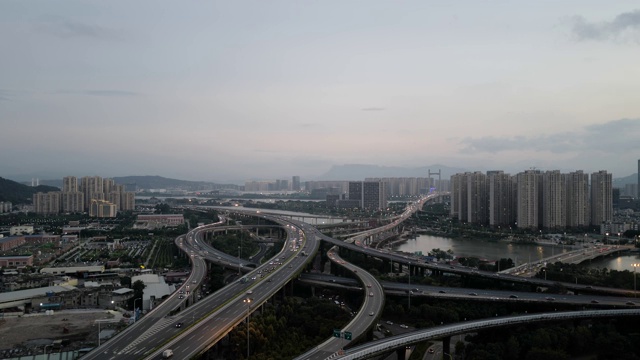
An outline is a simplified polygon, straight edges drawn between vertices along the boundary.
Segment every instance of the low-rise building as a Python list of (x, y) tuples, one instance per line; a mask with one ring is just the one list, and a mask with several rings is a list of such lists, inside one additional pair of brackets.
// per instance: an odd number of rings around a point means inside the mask
[(4, 256), (0, 257), (0, 267), (5, 267), (18, 268), (28, 266), (33, 266), (33, 255), (19, 255), (17, 256)]
[(137, 216), (137, 220), (135, 224), (134, 223), (134, 228), (141, 228), (152, 229), (164, 227), (172, 227), (179, 226), (184, 224), (184, 216), (181, 214), (142, 214)]
[(0, 251), (7, 251), (22, 245), (25, 243), (25, 238), (22, 236), (14, 236), (12, 237), (0, 238)]
[(164, 297), (170, 295), (175, 290), (174, 286), (168, 285), (161, 276), (154, 274), (142, 274), (144, 275), (134, 276), (131, 280), (132, 284), (139, 280), (143, 282), (145, 285), (143, 292), (142, 308), (147, 311), (153, 309), (157, 303)]
[(13, 236), (18, 235), (33, 234), (34, 230), (34, 229), (33, 225), (20, 225), (18, 226), (14, 226), (10, 227), (10, 235)]

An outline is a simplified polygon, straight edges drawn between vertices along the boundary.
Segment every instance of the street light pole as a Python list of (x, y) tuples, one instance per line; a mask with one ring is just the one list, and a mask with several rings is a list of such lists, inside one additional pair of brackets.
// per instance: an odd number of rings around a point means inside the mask
[(634, 275), (634, 297), (637, 297), (636, 288), (636, 268), (640, 266), (640, 263), (633, 263), (635, 264), (630, 264), (633, 266), (634, 270), (633, 277)]
[(252, 300), (251, 298), (247, 298), (243, 300), (247, 305), (247, 354), (247, 359), (249, 359), (250, 353), (250, 333), (249, 329), (250, 323), (250, 308)]
[(136, 312), (136, 301), (141, 300), (143, 299), (141, 298), (138, 298), (134, 299), (134, 310), (133, 308), (134, 314), (134, 325), (137, 319)]

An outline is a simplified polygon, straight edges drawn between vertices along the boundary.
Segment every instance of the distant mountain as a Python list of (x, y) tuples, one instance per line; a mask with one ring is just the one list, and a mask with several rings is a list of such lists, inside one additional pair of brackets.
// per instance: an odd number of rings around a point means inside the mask
[(613, 179), (613, 187), (619, 188), (623, 188), (627, 184), (637, 184), (638, 180), (638, 175), (637, 173), (625, 177)]
[(117, 177), (113, 178), (117, 184), (134, 185), (136, 189), (169, 189), (167, 188), (180, 189), (190, 191), (202, 191), (219, 189), (224, 188), (237, 188), (237, 185), (225, 184), (219, 184), (211, 182), (201, 181), (191, 181), (174, 179), (157, 176), (128, 176), (124, 177)]
[(0, 177), (0, 201), (8, 201), (14, 204), (18, 204), (31, 203), (33, 194), (40, 192), (59, 191), (59, 188), (43, 185), (33, 187), (21, 184), (17, 182)]
[[(437, 165), (418, 167), (408, 167), (386, 166), (359, 164), (346, 164), (344, 165), (335, 165), (326, 173), (318, 177), (318, 180), (349, 180), (353, 181), (362, 180), (366, 178), (381, 177), (428, 177), (428, 171), (434, 172), (441, 171), (441, 179), (448, 179), (451, 175), (462, 172), (469, 171), (462, 168), (454, 168), (441, 165)], [(438, 176), (432, 174), (432, 178)]]

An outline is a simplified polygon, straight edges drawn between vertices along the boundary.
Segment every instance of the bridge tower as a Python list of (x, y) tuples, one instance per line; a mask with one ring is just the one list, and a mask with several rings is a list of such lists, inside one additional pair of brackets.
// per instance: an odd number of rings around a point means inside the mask
[(439, 189), (440, 191), (439, 187), (441, 183), (441, 169), (438, 170), (438, 172), (432, 172), (430, 171), (432, 170), (428, 169), (429, 186), (431, 183), (431, 175), (438, 175), (438, 181), (435, 185), (435, 187), (436, 193)]

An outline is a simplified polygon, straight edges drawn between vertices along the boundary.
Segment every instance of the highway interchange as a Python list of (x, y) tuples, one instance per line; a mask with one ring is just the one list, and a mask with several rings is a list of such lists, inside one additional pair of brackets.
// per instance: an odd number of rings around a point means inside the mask
[[(244, 211), (244, 215), (257, 216), (277, 223), (287, 231), (286, 244), (276, 257), (281, 265), (274, 266), (267, 262), (254, 269), (245, 261), (218, 251), (202, 240), (206, 230), (222, 225), (224, 221), (199, 227), (176, 239), (176, 245), (190, 257), (192, 264), (192, 273), (183, 286), (143, 318), (86, 356), (87, 359), (158, 359), (164, 349), (172, 348), (175, 358), (184, 359), (193, 357), (205, 351), (226, 335), (252, 312), (299, 274), (313, 257), (302, 254), (314, 255), (319, 247), (320, 240), (402, 264), (418, 265), (415, 260), (405, 256), (367, 247), (364, 240), (376, 232), (371, 231), (365, 232), (347, 242), (327, 237), (307, 223), (286, 219), (272, 215)], [(340, 330), (343, 337), (346, 332), (351, 334), (353, 340), (360, 338), (377, 322), (384, 306), (384, 291), (417, 292), (412, 296), (458, 297), (473, 300), (538, 301), (575, 303), (584, 300), (586, 305), (614, 306), (615, 301), (612, 297), (578, 296), (549, 298), (543, 294), (530, 293), (526, 295), (479, 290), (457, 289), (430, 289), (411, 287), (407, 290), (400, 284), (394, 288), (388, 284), (384, 287), (371, 275), (364, 270), (343, 260), (334, 247), (328, 253), (329, 259), (335, 264), (344, 267), (353, 273), (363, 293), (363, 302), (354, 319)], [(235, 281), (199, 301), (196, 296), (206, 275), (207, 261), (247, 272), (248, 282)], [(332, 336), (297, 359), (325, 359), (341, 351), (347, 341)], [(469, 275), (496, 277), (494, 273), (480, 274), (472, 269), (435, 264), (418, 264), (426, 268)], [(403, 214), (377, 231), (389, 231), (421, 207), (427, 199), (423, 199), (417, 204), (411, 204)], [(503, 274), (497, 275), (506, 281), (532, 281), (542, 286), (553, 282), (540, 283), (539, 279), (524, 280), (514, 275)], [(627, 307), (634, 303), (630, 300), (624, 299)], [(177, 329), (176, 323), (185, 324)], [(583, 286), (582, 290), (594, 291)]]

